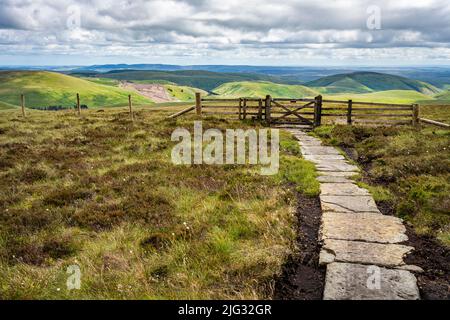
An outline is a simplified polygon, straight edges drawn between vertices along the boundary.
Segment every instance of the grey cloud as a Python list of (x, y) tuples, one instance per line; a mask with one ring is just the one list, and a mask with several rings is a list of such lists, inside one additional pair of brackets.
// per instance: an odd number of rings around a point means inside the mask
[[(312, 0), (297, 1), (293, 0), (278, 1), (196, 0), (125, 0), (121, 1), (105, 0), (0, 0), (0, 45), (3, 52), (57, 52), (62, 54), (82, 50), (95, 53), (97, 48), (103, 51), (109, 47), (112, 54), (134, 54), (164, 48), (166, 53), (180, 56), (195, 54), (208, 56), (209, 52), (226, 55), (236, 51), (240, 54), (265, 56), (269, 54), (292, 55), (294, 50), (309, 50), (305, 54), (310, 55), (312, 51), (322, 56), (329, 48), (340, 49), (349, 56), (352, 49), (369, 56), (366, 49), (372, 49), (382, 55), (381, 48), (392, 51), (403, 48), (448, 48), (450, 41), (450, 2), (446, 0), (399, 1), (377, 0), (338, 0), (321, 2)], [(381, 10), (382, 30), (370, 30), (366, 27), (367, 7), (377, 4)], [(71, 30), (67, 28), (68, 8), (74, 5), (81, 11), (81, 30)], [(444, 56), (449, 52), (444, 50), (438, 53)]]

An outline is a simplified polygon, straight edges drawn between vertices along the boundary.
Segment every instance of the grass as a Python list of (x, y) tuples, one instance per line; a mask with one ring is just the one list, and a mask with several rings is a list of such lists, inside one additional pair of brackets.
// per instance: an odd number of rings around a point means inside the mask
[[(420, 112), (419, 116), (423, 118), (425, 118), (450, 124), (450, 104), (446, 104), (448, 105), (421, 105), (420, 108)], [(435, 126), (434, 129), (438, 129)]]
[(203, 90), (186, 86), (182, 86), (166, 84), (164, 86), (168, 92), (171, 97), (180, 101), (195, 101), (195, 93), (198, 92), (202, 93), (203, 97), (207, 95), (207, 92), (203, 91)]
[(80, 77), (81, 79), (93, 82), (98, 84), (111, 86), (116, 87), (120, 86), (119, 85), (119, 81), (114, 79), (103, 78), (99, 77)]
[(377, 203), (391, 207), (394, 214), (405, 219), (410, 222), (418, 233), (433, 236), (442, 241), (445, 245), (450, 246), (450, 138), (450, 131), (433, 128), (425, 128), (419, 131), (407, 126), (370, 128), (366, 127), (336, 125), (338, 126), (325, 126), (315, 130), (315, 134), (331, 144), (347, 148), (354, 148), (357, 154), (358, 161), (365, 169), (365, 175), (360, 183), (371, 191)]
[(383, 91), (367, 93), (340, 94), (324, 95), (324, 99), (348, 100), (351, 99), (355, 101), (364, 102), (393, 103), (404, 104), (408, 104), (415, 103), (419, 101), (430, 99), (430, 97), (422, 93), (412, 90), (386, 90), (388, 91)]
[(14, 109), (18, 107), (19, 106), (3, 102), (0, 101), (0, 110), (3, 110)]
[(299, 85), (275, 84), (277, 83), (269, 82), (244, 81), (242, 82), (234, 82), (226, 83), (214, 89), (213, 92), (219, 96), (231, 98), (248, 97), (252, 97), (263, 98), (267, 95), (271, 95), (272, 97), (283, 98), (299, 98), (307, 96), (310, 98), (318, 94), (315, 90)]
[(134, 92), (125, 90), (109, 85), (101, 84), (86, 80), (57, 73), (38, 71), (20, 71), (16, 72), (0, 72), (0, 101), (7, 104), (20, 105), (20, 94), (25, 94), (26, 102), (26, 106), (39, 108), (37, 107), (55, 106), (59, 105), (67, 107), (73, 107), (76, 102), (76, 93), (80, 93), (81, 104), (84, 104), (91, 108), (102, 107), (124, 106), (128, 104), (128, 95), (132, 93), (134, 105), (151, 105), (152, 101)]
[[(108, 109), (103, 112), (85, 111), (80, 119), (71, 111), (46, 112), (29, 110), (27, 119), (20, 118), (19, 111), (3, 111), (0, 120), (0, 271), (0, 296), (5, 299), (271, 299), (274, 276), (279, 274), (287, 256), (295, 250), (295, 228), (294, 217), (295, 193), (285, 183), (296, 182), (299, 191), (309, 194), (317, 193), (317, 186), (310, 187), (314, 171), (310, 164), (298, 158), (298, 145), (285, 132), (281, 136), (281, 167), (278, 176), (261, 176), (256, 166), (173, 166), (170, 160), (171, 147), (175, 144), (169, 138), (176, 127), (192, 128), (195, 116), (164, 120), (172, 111), (168, 106), (149, 110), (138, 108), (133, 124), (124, 108)], [(81, 290), (66, 290), (67, 266), (75, 264), (81, 267)], [(242, 122), (205, 118), (204, 129), (247, 127)]]

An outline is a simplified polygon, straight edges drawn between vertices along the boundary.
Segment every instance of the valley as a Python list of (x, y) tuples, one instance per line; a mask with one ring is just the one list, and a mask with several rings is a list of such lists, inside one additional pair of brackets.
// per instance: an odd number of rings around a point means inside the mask
[[(150, 70), (110, 70), (102, 72), (80, 69), (65, 74), (46, 71), (0, 71), (0, 110), (12, 109), (20, 104), (19, 97), (22, 93), (26, 95), (26, 106), (34, 108), (42, 108), (48, 106), (56, 106), (73, 107), (76, 93), (80, 94), (83, 103), (90, 108), (102, 108), (128, 105), (128, 95), (132, 94), (133, 104), (150, 106), (156, 103), (194, 102), (195, 92), (201, 92), (203, 96), (210, 95), (219, 98), (262, 98), (268, 95), (280, 98), (311, 98), (320, 95), (330, 99), (393, 103), (450, 104), (449, 84), (443, 84), (439, 87), (422, 81), (391, 74), (363, 71), (329, 75), (310, 81), (301, 81), (301, 77), (287, 80), (285, 72), (282, 77), (273, 74), (242, 72), (217, 72), (201, 70), (178, 70), (172, 71)], [(231, 67), (223, 70), (233, 70)]]

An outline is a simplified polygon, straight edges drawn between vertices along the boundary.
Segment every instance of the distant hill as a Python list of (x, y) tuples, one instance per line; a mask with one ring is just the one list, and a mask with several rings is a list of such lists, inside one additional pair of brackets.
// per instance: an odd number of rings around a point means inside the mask
[(214, 89), (213, 93), (220, 96), (233, 98), (238, 97), (258, 97), (262, 98), (268, 95), (279, 98), (290, 98), (313, 97), (318, 95), (317, 91), (313, 90), (310, 88), (300, 85), (292, 85), (280, 84), (269, 82), (251, 82), (247, 81), (245, 82), (233, 82), (224, 84)]
[[(269, 81), (273, 79), (273, 77), (264, 75), (247, 73), (221, 73), (206, 71), (193, 70), (171, 71), (151, 71), (129, 70), (115, 70), (105, 73), (97, 74), (98, 77), (129, 81), (138, 80), (154, 81), (155, 80), (171, 82), (179, 85), (199, 88), (204, 90), (209, 91), (227, 82), (246, 81)], [(77, 73), (77, 75), (87, 75), (82, 73)]]
[(133, 91), (129, 91), (108, 85), (104, 85), (74, 77), (58, 73), (42, 71), (9, 71), (5, 72), (0, 72), (0, 100), (3, 104), (18, 105), (21, 93), (24, 93), (26, 97), (26, 105), (30, 107), (42, 107), (59, 105), (67, 107), (73, 106), (76, 102), (76, 93), (80, 93), (81, 103), (90, 107), (108, 107), (124, 105), (128, 105), (128, 94), (132, 94), (134, 104), (139, 105), (151, 104), (152, 101), (140, 95)]
[(418, 80), (414, 80), (399, 76), (374, 72), (354, 72), (356, 73), (340, 74), (324, 77), (307, 83), (306, 86), (314, 88), (318, 88), (322, 87), (321, 92), (326, 93), (365, 93), (392, 90), (411, 90), (428, 95), (434, 95), (440, 92), (440, 90), (432, 85)]

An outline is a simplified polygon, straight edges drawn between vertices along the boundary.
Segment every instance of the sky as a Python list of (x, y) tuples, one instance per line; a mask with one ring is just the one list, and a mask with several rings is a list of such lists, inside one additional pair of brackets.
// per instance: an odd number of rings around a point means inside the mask
[(0, 0), (0, 65), (83, 65), (117, 63), (158, 63), (187, 65), (202, 64), (289, 65), (295, 66), (310, 65), (450, 65), (450, 0), (285, 0), (279, 1), (269, 0), (75, 0)]

